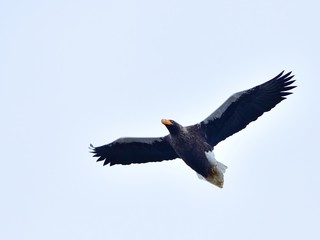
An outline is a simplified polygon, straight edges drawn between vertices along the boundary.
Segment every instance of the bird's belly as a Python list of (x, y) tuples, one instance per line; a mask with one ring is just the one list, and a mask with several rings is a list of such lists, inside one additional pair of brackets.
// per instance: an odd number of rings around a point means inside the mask
[(223, 187), (224, 181), (224, 174), (227, 168), (225, 165), (219, 162), (215, 159), (213, 151), (208, 151), (203, 154), (199, 155), (192, 156), (187, 156), (186, 158), (182, 158), (187, 165), (189, 166), (206, 180), (211, 183), (221, 188)]
[(181, 138), (176, 141), (174, 141), (172, 145), (178, 156), (190, 167), (199, 174), (200, 174), (205, 177), (210, 173), (211, 169), (211, 165), (205, 153), (205, 152), (213, 150), (211, 146), (201, 139), (197, 138)]
[(211, 167), (210, 163), (206, 157), (204, 153), (200, 153), (196, 152), (197, 153), (191, 152), (189, 154), (185, 154), (182, 156), (181, 157), (186, 164), (199, 174), (200, 174), (205, 177), (209, 174)]

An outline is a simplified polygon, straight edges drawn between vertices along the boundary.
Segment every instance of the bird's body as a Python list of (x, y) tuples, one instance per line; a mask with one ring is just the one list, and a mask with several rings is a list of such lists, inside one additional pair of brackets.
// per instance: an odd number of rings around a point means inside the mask
[(292, 89), (296, 86), (290, 86), (294, 81), (289, 73), (282, 76), (283, 72), (269, 81), (248, 90), (234, 94), (214, 112), (208, 117), (200, 123), (190, 126), (184, 127), (172, 120), (162, 119), (161, 121), (167, 128), (170, 134), (166, 136), (157, 138), (121, 138), (109, 144), (98, 147), (91, 146), (95, 157), (99, 157), (97, 161), (104, 161), (104, 165), (110, 163), (110, 165), (119, 164), (127, 165), (133, 163), (159, 162), (165, 160), (171, 160), (177, 158), (181, 158), (190, 167), (209, 182), (219, 187), (223, 188), (224, 179), (223, 175), (227, 167), (215, 159), (213, 152), (213, 148), (221, 141), (244, 128), (251, 122), (255, 120), (265, 112), (270, 110), (281, 101), (285, 99), (285, 96), (291, 94), (288, 90)]
[[(167, 126), (170, 133), (168, 141), (177, 154), (186, 164), (200, 175), (210, 182), (220, 187), (224, 186), (223, 185), (223, 174), (226, 168), (227, 167), (220, 169), (219, 164), (220, 163), (215, 160), (213, 152), (213, 147), (208, 144), (206, 140), (204, 132), (200, 130), (200, 126), (196, 125), (187, 127), (184, 127), (172, 120), (163, 119), (162, 123)], [(179, 129), (178, 131), (174, 131), (175, 128)]]
[[(189, 129), (186, 127), (179, 126), (181, 129), (177, 135), (170, 135), (169, 141), (171, 145), (179, 157), (179, 158), (183, 159), (185, 163), (198, 173), (204, 176), (208, 175), (210, 167), (210, 164), (205, 155), (205, 152), (209, 152), (214, 149), (208, 144), (207, 144), (205, 139), (198, 131), (194, 131), (193, 128)], [(179, 124), (174, 122), (173, 124)]]

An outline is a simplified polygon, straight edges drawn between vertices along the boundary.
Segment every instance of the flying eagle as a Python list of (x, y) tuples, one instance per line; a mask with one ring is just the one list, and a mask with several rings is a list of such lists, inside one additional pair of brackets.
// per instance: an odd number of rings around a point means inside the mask
[(220, 142), (237, 132), (245, 128), (250, 122), (254, 121), (265, 112), (269, 111), (288, 96), (293, 93), (288, 91), (296, 87), (291, 85), (296, 80), (290, 80), (294, 77), (290, 72), (283, 75), (284, 71), (272, 79), (262, 84), (247, 90), (236, 93), (227, 99), (220, 107), (204, 120), (194, 125), (184, 127), (173, 120), (163, 119), (161, 121), (169, 131), (168, 135), (162, 137), (144, 138), (120, 138), (108, 144), (102, 146), (96, 147), (90, 144), (90, 148), (95, 157), (99, 157), (96, 161), (104, 161), (104, 165), (110, 164), (110, 166), (117, 164), (126, 165), (136, 163), (159, 162), (165, 160), (171, 160), (180, 158), (199, 175), (211, 183), (222, 188), (224, 183), (224, 174), (227, 167), (215, 159), (213, 151), (214, 147)]

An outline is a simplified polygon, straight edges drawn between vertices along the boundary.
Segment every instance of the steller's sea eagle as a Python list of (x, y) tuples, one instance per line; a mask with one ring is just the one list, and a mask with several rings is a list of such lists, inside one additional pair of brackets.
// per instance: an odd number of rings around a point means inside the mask
[(136, 163), (159, 162), (165, 160), (170, 160), (180, 158), (190, 167), (210, 183), (222, 188), (224, 183), (224, 174), (227, 167), (215, 159), (213, 151), (214, 147), (220, 142), (237, 132), (245, 128), (250, 122), (254, 121), (265, 112), (269, 111), (279, 103), (286, 98), (287, 95), (291, 94), (290, 90), (296, 87), (291, 85), (295, 80), (290, 80), (294, 77), (290, 72), (283, 75), (284, 71), (272, 79), (262, 84), (247, 90), (236, 93), (227, 99), (220, 107), (204, 120), (194, 125), (184, 127), (172, 120), (166, 119), (161, 120), (168, 130), (169, 134), (163, 137), (143, 138), (120, 138), (106, 145), (95, 147), (90, 144), (90, 148), (95, 157), (99, 157), (96, 161), (104, 161), (104, 165), (110, 164), (110, 166), (117, 164), (126, 165)]

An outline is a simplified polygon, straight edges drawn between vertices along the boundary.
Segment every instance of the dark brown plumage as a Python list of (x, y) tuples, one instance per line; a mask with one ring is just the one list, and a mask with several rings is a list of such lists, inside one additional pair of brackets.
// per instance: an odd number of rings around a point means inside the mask
[(269, 111), (290, 94), (292, 93), (288, 91), (296, 87), (291, 85), (294, 81), (291, 72), (285, 74), (281, 73), (272, 79), (262, 84), (247, 90), (236, 93), (229, 98), (214, 112), (204, 120), (197, 124), (190, 126), (184, 127), (172, 120), (164, 119), (161, 121), (168, 129), (170, 134), (164, 137), (148, 138), (121, 138), (109, 144), (98, 147), (94, 147), (90, 144), (94, 157), (98, 157), (98, 161), (104, 161), (104, 165), (108, 164), (112, 165), (119, 164), (127, 165), (133, 163), (139, 163), (156, 162), (178, 158), (183, 159), (187, 165), (208, 181), (222, 188), (224, 181), (224, 173), (227, 167), (214, 159), (213, 147), (228, 137), (241, 130), (247, 126), (250, 122), (254, 121), (265, 112)]

